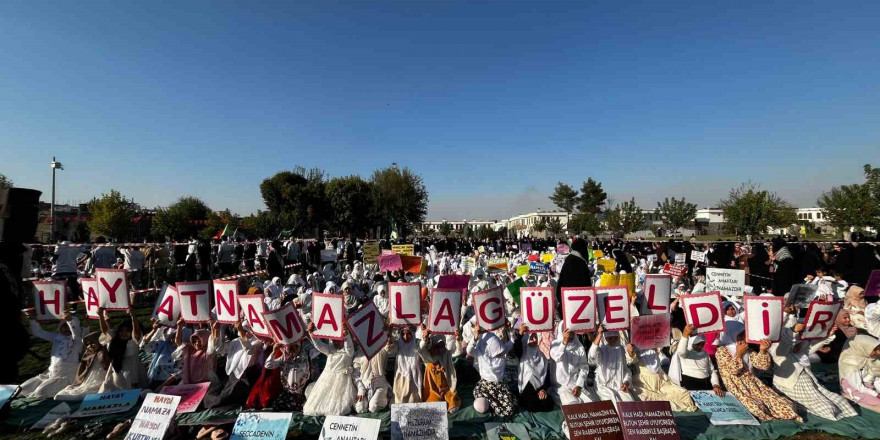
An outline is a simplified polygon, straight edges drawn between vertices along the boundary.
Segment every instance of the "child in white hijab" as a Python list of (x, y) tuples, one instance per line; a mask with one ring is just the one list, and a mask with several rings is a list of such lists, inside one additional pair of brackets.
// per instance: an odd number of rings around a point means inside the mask
[(620, 336), (617, 331), (607, 332), (600, 326), (588, 354), (588, 360), (590, 364), (596, 366), (596, 391), (601, 400), (610, 400), (616, 403), (620, 401), (634, 401), (630, 388), (632, 378), (627, 362), (625, 349), (620, 343)]

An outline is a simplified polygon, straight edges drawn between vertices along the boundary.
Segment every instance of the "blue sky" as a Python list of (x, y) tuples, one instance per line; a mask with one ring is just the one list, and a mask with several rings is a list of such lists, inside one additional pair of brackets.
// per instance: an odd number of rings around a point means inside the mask
[(665, 196), (683, 196), (704, 206), (718, 201), (731, 188), (750, 178), (800, 206), (814, 205), (817, 194), (831, 186), (862, 181), (861, 166), (880, 157), (880, 2), (773, 2), (427, 1), (231, 1), (65, 2), (26, 0), (0, 2), (0, 171), (21, 186), (42, 189), (47, 201), (51, 183), (48, 163), (55, 154), (66, 168), (59, 176), (59, 201), (85, 200), (114, 188), (146, 206), (164, 205), (187, 193), (203, 198), (213, 209), (229, 208), (244, 215), (264, 207), (257, 187), (264, 177), (299, 164), (324, 168), (331, 176), (364, 175), (397, 161), (422, 175), (430, 191), (430, 218), (499, 218), (552, 205), (546, 198), (558, 180), (578, 186), (591, 175), (619, 202), (632, 196), (646, 208)]

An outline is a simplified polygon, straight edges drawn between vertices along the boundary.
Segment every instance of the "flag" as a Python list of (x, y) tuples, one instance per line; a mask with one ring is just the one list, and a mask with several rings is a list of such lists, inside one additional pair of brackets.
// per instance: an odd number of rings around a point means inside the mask
[(227, 223), (221, 232), (220, 230), (213, 238), (215, 239), (219, 239), (226, 235), (227, 235), (228, 225)]

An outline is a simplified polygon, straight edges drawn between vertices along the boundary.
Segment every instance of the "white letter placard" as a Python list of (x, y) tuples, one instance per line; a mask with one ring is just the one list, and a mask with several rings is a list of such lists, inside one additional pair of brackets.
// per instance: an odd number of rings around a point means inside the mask
[(596, 331), (597, 327), (597, 313), (595, 289), (591, 287), (562, 287), (561, 292), (563, 305), (562, 309), (565, 329), (579, 334)]

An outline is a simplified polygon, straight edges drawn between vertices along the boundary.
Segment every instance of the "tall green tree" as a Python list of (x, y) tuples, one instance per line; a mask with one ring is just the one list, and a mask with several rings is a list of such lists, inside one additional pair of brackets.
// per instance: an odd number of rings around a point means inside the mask
[(686, 202), (685, 197), (679, 200), (674, 197), (670, 198), (665, 198), (663, 203), (657, 203), (659, 213), (665, 228), (672, 231), (676, 231), (694, 220), (697, 210), (696, 204)]
[(597, 182), (591, 177), (583, 183), (577, 205), (578, 211), (582, 213), (599, 214), (602, 206), (605, 202), (607, 198), (607, 194), (602, 188), (601, 183)]
[(444, 221), (439, 227), (438, 230), (439, 234), (446, 238), (451, 234), (453, 229), (451, 224), (448, 223), (448, 221)]
[(414, 224), (423, 222), (427, 212), (428, 192), (420, 176), (414, 173), (407, 167), (400, 168), (394, 165), (388, 168), (376, 170), (371, 177), (374, 206), (374, 213), (378, 224), (382, 226), (383, 231), (389, 231), (392, 225), (396, 227), (399, 237), (405, 237)]
[(568, 232), (575, 234), (581, 234), (585, 233), (591, 235), (598, 235), (602, 230), (601, 222), (595, 214), (583, 213), (576, 213), (568, 220)]
[(352, 234), (356, 236), (361, 236), (372, 226), (373, 194), (371, 184), (357, 175), (331, 179), (326, 186), (326, 196), (332, 211), (332, 220), (328, 223), (340, 234)]
[(212, 211), (207, 213), (206, 225), (200, 232), (200, 236), (202, 239), (209, 240), (213, 238), (217, 233), (226, 229), (230, 236), (238, 228), (241, 222), (241, 217), (233, 213), (228, 209), (221, 211)]
[(257, 212), (241, 219), (241, 227), (245, 228), (252, 234), (262, 238), (267, 238), (271, 239), (277, 237), (282, 228), (275, 214), (268, 211), (264, 211), (258, 210)]
[(635, 232), (642, 229), (645, 225), (645, 216), (637, 206), (633, 196), (630, 201), (616, 205), (615, 208), (606, 213), (606, 221), (610, 231), (623, 235)]
[(104, 236), (110, 239), (117, 240), (122, 240), (126, 239), (128, 234), (131, 230), (134, 217), (138, 214), (134, 207), (132, 202), (128, 200), (119, 192), (115, 190), (111, 190), (109, 194), (102, 194), (101, 198), (95, 199), (88, 203), (88, 207), (90, 215), (89, 224), (89, 228), (92, 233), (97, 236)]
[(153, 220), (152, 231), (153, 235), (167, 236), (177, 240), (200, 236), (200, 232), (205, 228), (211, 210), (201, 199), (191, 196), (185, 196), (178, 199), (178, 201), (164, 208), (157, 208), (156, 215)]
[(564, 228), (561, 222), (558, 217), (551, 217), (546, 223), (546, 230), (550, 233), (554, 235), (554, 236), (562, 234), (564, 230)]
[(774, 193), (761, 189), (757, 183), (747, 182), (738, 187), (731, 190), (728, 197), (719, 203), (725, 218), (725, 228), (738, 236), (759, 235), (767, 233), (768, 228), (780, 228), (789, 226), (798, 222), (795, 210), (789, 203)]
[(542, 217), (540, 217), (539, 220), (532, 225), (532, 229), (534, 232), (541, 233), (547, 230), (547, 224), (546, 220)]
[(283, 228), (292, 230), (294, 234), (307, 235), (313, 234), (315, 230), (324, 227), (328, 222), (331, 209), (326, 194), (326, 188), (327, 180), (323, 171), (317, 168), (307, 169), (298, 165), (293, 171), (282, 171), (264, 180), (260, 185), (261, 194), (267, 207), (275, 216)]
[(824, 215), (829, 224), (840, 230), (847, 230), (851, 227), (861, 231), (869, 227), (877, 229), (880, 224), (880, 168), (873, 168), (869, 165), (865, 165), (865, 172), (866, 182), (863, 184), (843, 185), (839, 187), (835, 187), (821, 195), (818, 200), (818, 206), (824, 209)]
[(549, 198), (557, 207), (570, 214), (573, 212), (578, 203), (578, 191), (563, 182), (559, 182), (555, 188), (553, 194)]
[(0, 189), (5, 188), (12, 188), (13, 186), (13, 181), (5, 176), (4, 174), (0, 173)]

